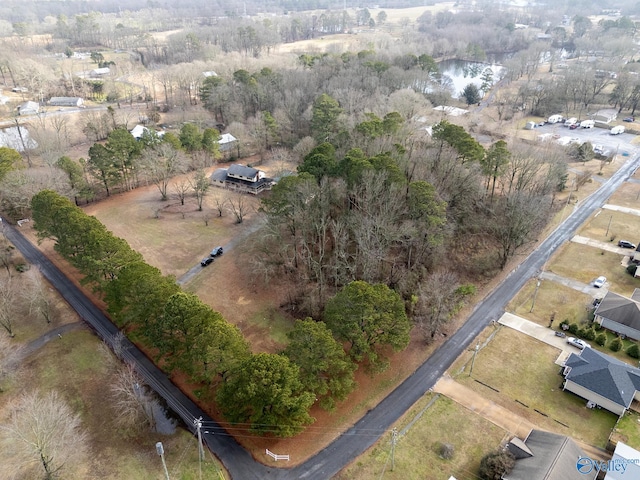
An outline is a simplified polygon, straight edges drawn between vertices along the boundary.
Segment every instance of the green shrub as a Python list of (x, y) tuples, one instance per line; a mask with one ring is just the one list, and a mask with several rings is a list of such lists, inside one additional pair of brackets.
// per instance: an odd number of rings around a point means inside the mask
[(626, 353), (631, 357), (636, 359), (640, 358), (640, 348), (637, 343), (633, 343), (626, 349)]
[(571, 334), (575, 335), (578, 333), (579, 329), (579, 327), (577, 323), (571, 323), (568, 330)]
[(631, 263), (627, 266), (626, 270), (630, 275), (635, 276), (638, 266), (636, 264), (632, 263)]
[(591, 328), (586, 328), (588, 329), (584, 329), (582, 336), (583, 338), (587, 340), (592, 341), (596, 338), (596, 334), (595, 330)]
[(606, 334), (604, 333), (599, 333), (595, 338), (595, 343), (599, 345), (599, 346), (603, 346), (606, 344), (607, 338)]
[(623, 345), (622, 341), (619, 337), (615, 337), (610, 343), (608, 347), (612, 351), (616, 352), (620, 351)]

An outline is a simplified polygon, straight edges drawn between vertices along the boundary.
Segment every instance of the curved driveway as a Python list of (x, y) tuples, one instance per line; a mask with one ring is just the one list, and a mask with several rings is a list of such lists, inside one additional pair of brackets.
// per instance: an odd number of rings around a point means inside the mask
[[(353, 426), (315, 456), (299, 466), (289, 469), (270, 468), (257, 462), (229, 436), (208, 434), (203, 435), (207, 445), (222, 462), (234, 479), (312, 479), (325, 480), (330, 478), (363, 452), (379, 438), (370, 436), (372, 431), (383, 433), (407, 410), (430, 389), (459, 355), (485, 327), (489, 322), (498, 320), (506, 304), (530, 278), (536, 276), (549, 257), (559, 246), (570, 238), (576, 230), (637, 168), (639, 157), (635, 155), (629, 161), (592, 195), (583, 200), (568, 218), (555, 230), (490, 294), (478, 304), (465, 324), (452, 336), (408, 378)], [(69, 280), (13, 227), (5, 228), (7, 236), (29, 261), (39, 265), (45, 275), (71, 305), (107, 342), (111, 343), (118, 330)], [(221, 428), (173, 385), (159, 369), (127, 340), (124, 358), (136, 362), (139, 370), (149, 385), (165, 398), (168, 404), (185, 422), (188, 428), (193, 429), (192, 420), (199, 415), (212, 430), (220, 432)]]

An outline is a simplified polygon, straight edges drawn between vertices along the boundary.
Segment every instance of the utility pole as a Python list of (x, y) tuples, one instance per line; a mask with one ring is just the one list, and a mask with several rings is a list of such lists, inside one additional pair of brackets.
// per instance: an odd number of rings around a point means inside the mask
[(474, 351), (473, 357), (472, 358), (472, 362), (469, 375), (470, 377), (472, 374), (472, 373), (476, 357), (479, 350), (479, 344), (476, 344)]
[(161, 458), (164, 470), (166, 480), (170, 480), (170, 479), (166, 464), (164, 457), (164, 451), (162, 442), (157, 442), (156, 445), (156, 449), (157, 453)]
[(538, 278), (537, 282), (533, 297), (532, 304), (529, 313), (530, 313), (533, 311), (536, 299), (538, 292), (538, 290), (541, 284), (540, 280)]
[(393, 471), (394, 470), (395, 462), (394, 456), (396, 443), (397, 443), (398, 433), (397, 428), (393, 428), (392, 432), (392, 436), (391, 463), (391, 471)]
[(202, 441), (202, 436), (201, 432), (202, 424), (202, 417), (201, 417), (197, 419), (194, 419), (194, 424), (197, 430), (198, 441), (199, 453), (199, 461), (201, 462), (204, 458), (204, 453)]

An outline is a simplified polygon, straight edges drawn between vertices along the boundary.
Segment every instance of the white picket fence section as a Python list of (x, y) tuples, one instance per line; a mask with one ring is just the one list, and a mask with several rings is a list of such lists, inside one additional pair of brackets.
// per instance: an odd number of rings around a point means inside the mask
[(271, 457), (276, 461), (280, 460), (284, 460), (288, 461), (290, 460), (290, 456), (288, 455), (279, 455), (272, 452), (267, 449), (266, 450), (266, 454)]

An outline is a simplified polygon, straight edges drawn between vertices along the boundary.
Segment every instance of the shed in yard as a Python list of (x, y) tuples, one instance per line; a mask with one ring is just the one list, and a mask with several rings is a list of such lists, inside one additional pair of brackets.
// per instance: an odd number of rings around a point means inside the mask
[(20, 115), (30, 115), (39, 113), (39, 109), (40, 107), (38, 103), (33, 101), (27, 101), (17, 107), (18, 113)]

